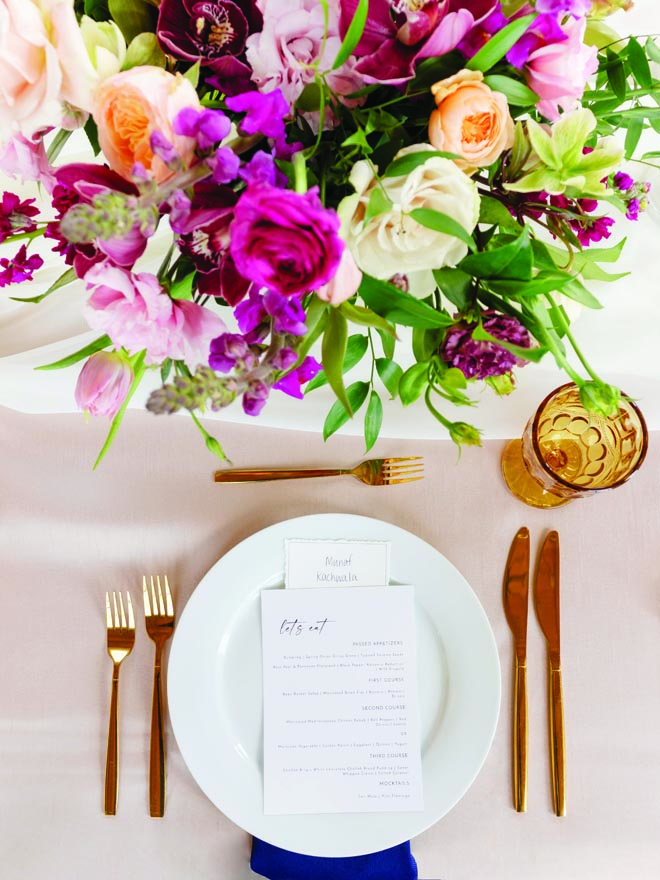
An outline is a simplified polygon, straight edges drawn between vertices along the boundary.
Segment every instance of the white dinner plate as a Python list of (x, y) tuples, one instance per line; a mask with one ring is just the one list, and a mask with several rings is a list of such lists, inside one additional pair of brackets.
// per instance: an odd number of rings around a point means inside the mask
[[(351, 856), (382, 850), (419, 834), (446, 814), (463, 796), (479, 772), (492, 743), (500, 707), (500, 668), (495, 640), (486, 615), (466, 580), (443, 555), (418, 537), (392, 524), (357, 515), (321, 514), (286, 520), (256, 533), (233, 548), (210, 569), (188, 601), (176, 629), (169, 662), (168, 685), (169, 710), (176, 739), (189, 770), (209, 799), (240, 828), (275, 845), (304, 854), (322, 856)], [(288, 816), (263, 814), (263, 771), (262, 660), (259, 591), (284, 587), (284, 538), (382, 540), (391, 541), (391, 583), (407, 583), (415, 586), (416, 601), (418, 676), (425, 808), (416, 812), (303, 815)]]

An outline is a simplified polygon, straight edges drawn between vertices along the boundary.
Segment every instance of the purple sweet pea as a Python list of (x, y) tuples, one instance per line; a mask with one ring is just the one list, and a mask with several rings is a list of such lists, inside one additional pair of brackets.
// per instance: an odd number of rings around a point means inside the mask
[(255, 416), (259, 415), (266, 403), (269, 395), (270, 389), (263, 381), (258, 380), (254, 380), (249, 383), (248, 389), (243, 393), (242, 404), (244, 412), (248, 415)]
[(250, 88), (251, 69), (245, 62), (245, 46), (248, 35), (261, 29), (262, 18), (256, 0), (209, 0), (200, 3), (194, 0), (163, 0), (160, 4), (157, 27), (158, 40), (168, 53), (177, 58), (189, 61), (200, 61), (202, 65), (210, 68), (214, 75), (209, 82), (227, 95), (233, 95)]
[(203, 151), (207, 150), (227, 137), (231, 129), (231, 123), (227, 116), (220, 110), (204, 109), (199, 110), (193, 107), (185, 107), (178, 113), (173, 122), (173, 131), (177, 134), (196, 139), (199, 148)]
[(285, 296), (275, 291), (270, 290), (264, 295), (263, 302), (265, 310), (273, 319), (273, 328), (276, 333), (287, 334), (298, 336), (303, 336), (308, 329), (304, 322), (306, 315), (298, 298)]
[(263, 93), (256, 91), (251, 91), (226, 99), (227, 108), (235, 112), (242, 112), (246, 114), (239, 127), (244, 133), (249, 134), (261, 133), (268, 137), (277, 138), (284, 133), (284, 121), (290, 114), (290, 109), (280, 90), (276, 89), (268, 93)]
[(302, 386), (316, 376), (322, 368), (321, 364), (312, 357), (308, 356), (297, 369), (293, 370), (274, 384), (273, 388), (281, 391), (292, 397), (303, 400), (304, 396)]
[(256, 360), (243, 336), (239, 334), (225, 333), (211, 341), (210, 348), (209, 365), (214, 370), (227, 373), (237, 367), (241, 369), (250, 369), (255, 365)]
[[(518, 358), (502, 347), (489, 341), (473, 339), (473, 332), (478, 324), (462, 321), (448, 330), (440, 349), (440, 356), (450, 366), (461, 370), (467, 379), (484, 379), (509, 373), (516, 365), (521, 366), (528, 362)], [(482, 314), (482, 326), (488, 333), (497, 338), (523, 348), (529, 348), (531, 343), (528, 331), (515, 317), (488, 310)]]
[(536, 0), (535, 9), (542, 14), (558, 15), (569, 14), (576, 18), (583, 18), (590, 14), (592, 4), (592, 0)]
[(329, 281), (336, 272), (345, 246), (339, 235), (340, 222), (336, 212), (322, 206), (316, 187), (303, 194), (262, 184), (251, 184), (240, 197), (235, 209), (235, 217), (231, 227), (231, 252), (240, 273), (260, 286), (287, 296), (308, 293)]

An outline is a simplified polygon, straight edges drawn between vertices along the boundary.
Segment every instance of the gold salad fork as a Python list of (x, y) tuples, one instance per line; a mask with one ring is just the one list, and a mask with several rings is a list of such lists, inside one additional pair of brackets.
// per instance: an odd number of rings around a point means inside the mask
[(148, 586), (146, 577), (143, 577), (143, 594), (146, 632), (155, 644), (155, 653), (150, 743), (149, 782), (149, 794), (150, 816), (161, 818), (164, 814), (165, 792), (165, 762), (162, 703), (161, 672), (161, 662), (164, 643), (172, 636), (174, 625), (174, 608), (167, 576), (164, 577), (165, 597), (162, 592), (160, 577), (150, 576)]
[(113, 672), (105, 774), (104, 811), (106, 815), (116, 815), (118, 784), (118, 694), (119, 670), (122, 662), (130, 653), (135, 643), (135, 622), (130, 594), (126, 592), (127, 609), (125, 610), (121, 592), (106, 593), (106, 611), (107, 645), (108, 653), (113, 662)]
[(369, 486), (390, 485), (414, 481), (423, 478), (423, 460), (421, 456), (374, 459), (365, 460), (353, 468), (288, 469), (237, 469), (215, 471), (215, 482), (224, 483), (238, 483), (346, 475), (351, 475)]

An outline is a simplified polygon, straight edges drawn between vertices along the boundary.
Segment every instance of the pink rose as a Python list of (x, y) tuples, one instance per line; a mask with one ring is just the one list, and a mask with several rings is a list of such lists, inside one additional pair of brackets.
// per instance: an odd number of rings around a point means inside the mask
[(18, 130), (29, 136), (42, 129), (59, 126), (65, 114), (64, 103), (83, 111), (91, 110), (91, 96), (97, 77), (83, 41), (75, 15), (73, 0), (0, 0), (0, 130), (2, 139)]
[(525, 76), (529, 86), (541, 99), (537, 105), (540, 112), (553, 122), (560, 117), (560, 109), (564, 111), (574, 109), (582, 95), (588, 79), (598, 69), (597, 47), (584, 45), (583, 41), (586, 24), (586, 19), (569, 19), (561, 26), (568, 39), (545, 45), (531, 52), (524, 67)]
[(139, 66), (116, 74), (105, 80), (95, 92), (93, 114), (98, 127), (100, 146), (111, 168), (128, 179), (137, 161), (160, 182), (170, 177), (173, 171), (151, 150), (151, 134), (157, 131), (172, 145), (186, 167), (193, 162), (196, 141), (190, 137), (175, 134), (172, 123), (180, 110), (191, 107), (201, 111), (199, 99), (194, 86), (181, 75), (173, 75), (155, 66)]
[[(257, 5), (263, 15), (263, 26), (260, 32), (248, 36), (246, 57), (253, 71), (252, 78), (261, 92), (269, 92), (279, 88), (289, 106), (293, 107), (306, 85), (315, 81), (315, 64), (321, 72), (327, 71), (327, 84), (337, 95), (346, 95), (363, 88), (364, 80), (352, 70), (356, 59), (351, 59), (336, 70), (331, 69), (342, 42), (339, 32), (339, 1), (331, 0), (328, 4), (328, 30), (326, 36), (323, 7), (317, 0), (258, 0)], [(350, 104), (355, 105), (360, 102), (353, 100)]]
[(83, 312), (91, 327), (107, 334), (117, 348), (125, 348), (131, 355), (146, 349), (145, 363), (151, 365), (160, 363), (167, 358), (184, 361), (191, 368), (208, 363), (211, 340), (227, 331), (224, 322), (210, 310), (190, 301), (174, 300), (163, 290), (156, 276), (149, 273), (133, 273), (107, 261), (93, 265), (84, 277), (88, 289), (92, 291)]
[(435, 149), (454, 153), (462, 157), (455, 164), (467, 171), (491, 165), (503, 151), (513, 145), (514, 127), (505, 96), (499, 92), (493, 91), (483, 82), (483, 75), (480, 71), (463, 70), (431, 86), (437, 108), (431, 115), (429, 122), (429, 140)]
[(332, 305), (338, 305), (353, 296), (357, 291), (362, 280), (362, 272), (358, 267), (350, 250), (346, 247), (343, 251), (337, 271), (331, 280), (316, 291), (318, 297)]
[(76, 403), (80, 409), (94, 416), (107, 416), (113, 419), (124, 402), (133, 382), (133, 371), (126, 358), (116, 352), (99, 351), (91, 356), (86, 362), (79, 375), (74, 394)]

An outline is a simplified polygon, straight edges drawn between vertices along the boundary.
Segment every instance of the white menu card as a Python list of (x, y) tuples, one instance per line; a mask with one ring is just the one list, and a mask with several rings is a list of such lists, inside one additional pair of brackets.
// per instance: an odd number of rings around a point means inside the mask
[(264, 813), (271, 814), (408, 811), (423, 810), (421, 763), (416, 678), (414, 590), (411, 586), (264, 590), (261, 595), (264, 680)]

